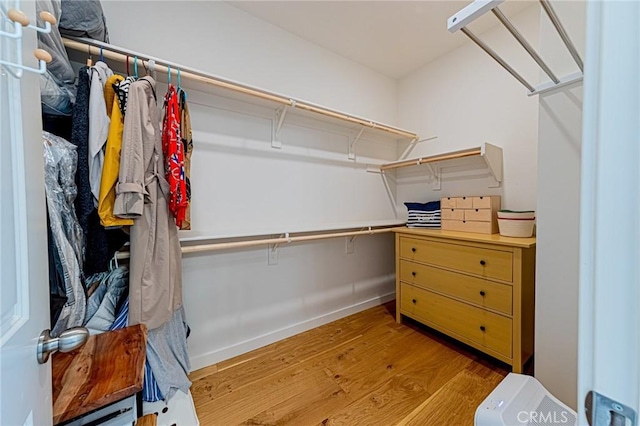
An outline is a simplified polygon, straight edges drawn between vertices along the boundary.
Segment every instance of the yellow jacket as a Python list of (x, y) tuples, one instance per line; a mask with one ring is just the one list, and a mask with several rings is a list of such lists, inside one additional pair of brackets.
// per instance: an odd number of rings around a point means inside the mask
[(118, 181), (120, 166), (120, 157), (124, 124), (124, 118), (120, 109), (118, 100), (113, 85), (121, 82), (124, 78), (119, 75), (113, 75), (106, 82), (104, 95), (107, 108), (107, 112), (110, 116), (110, 126), (105, 151), (104, 163), (102, 172), (98, 204), (98, 212), (101, 223), (104, 227), (117, 227), (133, 225), (134, 221), (131, 219), (125, 219), (117, 217), (113, 214), (114, 205), (116, 194), (115, 188)]

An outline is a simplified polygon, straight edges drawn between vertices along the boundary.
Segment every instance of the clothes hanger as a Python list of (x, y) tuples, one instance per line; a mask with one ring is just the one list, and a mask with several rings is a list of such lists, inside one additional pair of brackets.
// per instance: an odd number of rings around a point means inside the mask
[(109, 261), (109, 272), (112, 272), (119, 267), (117, 256), (119, 252), (117, 250), (114, 254), (113, 258)]
[[(178, 68), (177, 79), (177, 83), (178, 87), (177, 89), (178, 99), (180, 103), (185, 102), (186, 102), (187, 98), (187, 93), (181, 86), (181, 70), (182, 69)], [(184, 99), (182, 99), (182, 94), (184, 97)]]
[(103, 48), (101, 46), (100, 49), (100, 61), (104, 62)]
[(157, 80), (157, 75), (155, 67), (155, 61), (151, 59), (151, 60), (148, 61), (149, 66), (147, 75), (151, 75), (151, 77), (155, 80)]
[(89, 44), (87, 47), (89, 57), (87, 58), (86, 65), (87, 67), (91, 67), (93, 64), (91, 51), (91, 47)]
[(135, 56), (134, 59), (134, 75), (137, 80), (138, 78), (138, 56)]
[(126, 58), (126, 72), (127, 76), (130, 76), (129, 65), (129, 56), (127, 53)]

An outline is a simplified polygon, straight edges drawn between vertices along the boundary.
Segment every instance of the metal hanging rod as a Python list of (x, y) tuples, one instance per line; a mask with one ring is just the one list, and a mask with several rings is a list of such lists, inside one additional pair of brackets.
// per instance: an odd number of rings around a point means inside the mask
[(265, 90), (228, 80), (203, 71), (162, 59), (154, 57), (106, 43), (84, 38), (65, 36), (62, 41), (66, 47), (86, 54), (97, 55), (102, 53), (104, 57), (115, 61), (135, 63), (136, 59), (140, 61), (154, 61), (156, 70), (166, 73), (171, 73), (181, 71), (181, 77), (190, 79), (280, 104), (308, 111), (366, 127), (371, 129), (375, 129), (410, 139), (418, 138), (417, 134), (384, 124), (340, 112)]
[[(488, 54), (515, 78), (529, 90), (529, 95), (534, 95), (571, 84), (582, 79), (583, 63), (578, 52), (548, 0), (539, 0), (543, 8), (550, 19), (580, 70), (580, 75), (571, 75), (562, 79), (558, 78), (530, 44), (502, 12), (498, 6), (505, 0), (475, 0), (475, 1), (450, 18), (448, 22), (448, 28), (450, 32), (461, 31)], [(554, 85), (544, 84), (536, 88), (529, 83), (512, 67), (493, 50), (466, 27), (475, 20), (491, 10), (496, 17), (549, 77)]]
[(495, 60), (497, 62), (506, 70), (511, 74), (532, 93), (536, 89), (529, 83), (512, 67), (504, 60), (492, 49), (481, 40), (478, 37), (465, 27), (460, 30)]
[(548, 0), (539, 0), (543, 9), (544, 9), (547, 15), (556, 29), (562, 40), (572, 56), (574, 60), (578, 66), (581, 72), (584, 72), (584, 67), (582, 59), (579, 54), (575, 46), (569, 37), (568, 34)]
[(417, 158), (384, 164), (380, 166), (380, 171), (390, 170), (398, 168), (406, 167), (437, 162), (460, 158), (478, 156), (482, 155), (482, 149), (479, 147), (465, 150), (452, 152), (450, 153), (426, 157)]
[[(284, 236), (276, 238), (265, 238), (243, 241), (205, 244), (184, 246), (181, 248), (183, 254), (189, 254), (221, 250), (252, 247), (257, 246), (283, 244), (299, 242), (321, 240), (333, 238), (371, 235), (389, 232), (401, 225), (389, 225), (391, 226), (379, 227), (374, 228), (370, 226), (366, 229), (355, 231), (350, 231), (330, 233), (320, 233), (295, 236), (290, 236), (288, 232)], [(117, 260), (129, 258), (131, 253), (124, 251), (116, 253)]]
[(543, 70), (551, 79), (554, 83), (558, 84), (559, 80), (550, 69), (534, 49), (522, 35), (513, 25), (497, 6), (492, 11), (493, 13), (498, 19), (507, 29)]

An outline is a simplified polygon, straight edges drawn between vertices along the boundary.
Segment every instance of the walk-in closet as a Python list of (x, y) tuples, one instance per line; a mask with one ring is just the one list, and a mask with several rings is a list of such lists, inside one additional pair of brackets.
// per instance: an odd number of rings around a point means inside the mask
[[(624, 233), (616, 234), (627, 254), (601, 258), (597, 243), (607, 197), (598, 185), (614, 162), (637, 177), (631, 113), (611, 114), (615, 91), (622, 111), (638, 112), (630, 93), (608, 86), (611, 60), (629, 62), (618, 83), (637, 88), (637, 3), (545, 0), (355, 1), (0, 0), (0, 122), (2, 138), (2, 275), (0, 425), (198, 425), (474, 425), (582, 423), (597, 411), (582, 406), (585, 391), (603, 392), (615, 404), (611, 416), (628, 416), (637, 404), (623, 397), (616, 386), (586, 389), (613, 354), (587, 359), (584, 348), (602, 338), (597, 331), (609, 297), (597, 297), (604, 287), (599, 271), (620, 271), (618, 295), (630, 294), (633, 271), (621, 261), (639, 249)], [(628, 181), (619, 180), (614, 194), (626, 193), (625, 212), (639, 196)], [(604, 128), (617, 129), (617, 152), (604, 143)], [(611, 39), (613, 18), (630, 21)], [(619, 225), (634, 227), (634, 214), (622, 217)], [(618, 253), (613, 237), (601, 246)]]

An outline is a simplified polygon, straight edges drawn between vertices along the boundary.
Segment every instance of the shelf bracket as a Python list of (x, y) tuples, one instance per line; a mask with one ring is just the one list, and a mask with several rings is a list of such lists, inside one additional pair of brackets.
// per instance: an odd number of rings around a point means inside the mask
[[(273, 120), (272, 131), (272, 148), (280, 149), (282, 147), (282, 143), (280, 139), (280, 132), (286, 116), (289, 110), (290, 106), (282, 106), (276, 110), (275, 115)], [(294, 106), (295, 102), (292, 101)]]
[(430, 141), (438, 138), (438, 135), (430, 137), (420, 140), (419, 141), (417, 137), (411, 140), (411, 141), (407, 147), (404, 151), (400, 156), (398, 160), (399, 161), (401, 161), (406, 160), (418, 143)]
[[(274, 244), (270, 244), (267, 249), (268, 251), (268, 265), (277, 265), (279, 258), (279, 242)], [(292, 242), (291, 241), (290, 237), (288, 232), (284, 234), (280, 234), (277, 238), (286, 238), (288, 243)]]
[(440, 191), (441, 189), (441, 174), (440, 169), (437, 163), (424, 163), (424, 165), (428, 168), (431, 178), (433, 179), (432, 188), (435, 191)]
[[(354, 252), (354, 245), (355, 241), (358, 237), (358, 235), (351, 235), (353, 236), (349, 236), (345, 237), (345, 253), (348, 254), (353, 254)], [(367, 227), (360, 228), (360, 231), (368, 231), (373, 234), (371, 225)]]
[[(383, 172), (382, 171), (381, 175), (388, 197), (394, 212), (395, 212), (396, 218), (398, 217), (397, 208), (396, 210), (397, 203), (396, 196), (394, 192), (389, 184), (388, 179), (388, 174)], [(394, 179), (395, 177), (395, 172), (394, 174)]]
[(350, 141), (349, 146), (348, 154), (348, 158), (354, 161), (356, 157), (355, 152), (355, 148), (365, 129), (365, 126), (362, 126), (357, 136)]
[(486, 143), (482, 147), (481, 154), (494, 181), (494, 183), (488, 186), (491, 188), (500, 188), (503, 177), (503, 163), (502, 148)]

